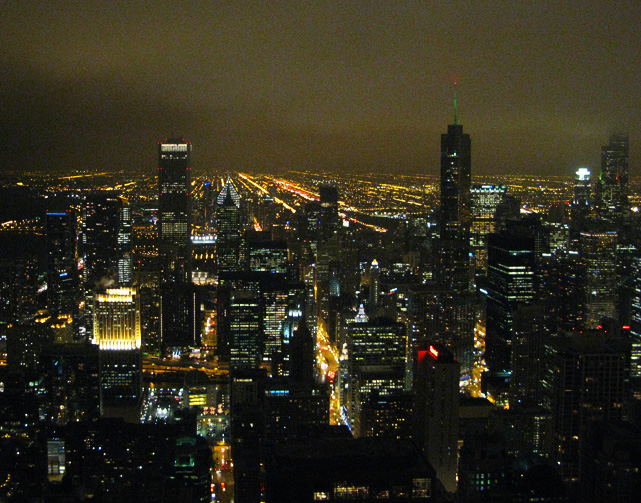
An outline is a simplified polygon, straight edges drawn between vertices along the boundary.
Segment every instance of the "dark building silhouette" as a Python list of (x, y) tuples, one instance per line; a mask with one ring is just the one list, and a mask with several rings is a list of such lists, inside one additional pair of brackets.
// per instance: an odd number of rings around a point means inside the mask
[(38, 310), (46, 307), (46, 298), (47, 292), (42, 292), (41, 285), (41, 273), (45, 266), (45, 237), (34, 233), (28, 233), (19, 232), (3, 232), (0, 236), (0, 248), (2, 252), (0, 259), (0, 327), (8, 326), (13, 323), (31, 315)]
[(544, 391), (542, 385), (542, 380), (544, 373), (545, 344), (547, 340), (546, 321), (546, 310), (544, 305), (540, 303), (519, 305), (512, 313), (512, 331), (510, 367), (512, 371), (510, 382), (510, 408), (521, 406), (530, 407), (542, 405)]
[(337, 433), (324, 435), (319, 432), (310, 432), (306, 438), (294, 439), (274, 445), (267, 453), (265, 463), (265, 502), (275, 503), (355, 500), (369, 502), (384, 500), (389, 502), (410, 501), (438, 501), (442, 493), (433, 469), (413, 444), (406, 440), (371, 438), (354, 439)]
[(430, 344), (418, 351), (418, 365), (414, 383), (415, 402), (414, 407), (414, 440), (436, 471), (436, 475), (448, 492), (456, 492), (459, 392), (459, 381), (460, 365), (449, 350), (440, 344)]
[(629, 344), (620, 339), (616, 339), (603, 332), (577, 333), (570, 336), (558, 336), (551, 339), (548, 344), (546, 372), (544, 385), (549, 396), (549, 407), (552, 413), (552, 439), (550, 455), (552, 461), (557, 463), (563, 479), (567, 483), (587, 482), (580, 470), (580, 458), (585, 448), (585, 439), (590, 423), (596, 421), (613, 421), (625, 419), (629, 408)]
[(161, 271), (160, 278), (160, 338), (164, 348), (174, 347), (183, 348), (198, 345), (195, 323), (195, 304), (191, 273), (191, 160), (192, 144), (181, 138), (172, 138), (158, 144), (158, 245)]
[(43, 406), (45, 421), (60, 425), (71, 421), (92, 420), (100, 418), (100, 380), (99, 349), (97, 345), (73, 343), (69, 344), (49, 344), (43, 348), (42, 358), (43, 387), (45, 391), (45, 400)]
[(629, 208), (628, 194), (629, 190), (629, 136), (622, 134), (613, 134), (610, 138), (608, 145), (602, 146), (601, 157), (601, 169), (597, 191), (597, 200), (599, 216), (603, 219), (621, 226), (624, 217)]
[(142, 425), (132, 424), (116, 419), (102, 419), (94, 422), (73, 422), (68, 424), (64, 432), (67, 467), (66, 476), (71, 484), (74, 493), (87, 500), (91, 495), (101, 501), (142, 501), (203, 503), (212, 497), (209, 489), (210, 481), (211, 453), (204, 438), (185, 434), (179, 424), (167, 425)]
[(588, 502), (632, 502), (636, 501), (641, 490), (641, 434), (639, 427), (627, 422), (619, 421), (610, 422), (596, 422), (590, 425), (584, 437), (583, 447), (580, 462), (582, 481), (582, 500)]
[(454, 123), (448, 126), (448, 132), (441, 135), (440, 209), (439, 224), (440, 238), (437, 247), (435, 278), (442, 289), (452, 294), (445, 304), (447, 313), (443, 331), (447, 333), (448, 344), (454, 352), (456, 358), (460, 361), (462, 374), (468, 374), (472, 368), (475, 315), (474, 302), (472, 294), (472, 280), (470, 234), (472, 220), (471, 205), (471, 140), (468, 134), (463, 133), (463, 126), (458, 123), (456, 115), (456, 99)]
[(440, 229), (439, 270), (439, 279), (443, 285), (462, 294), (468, 292), (470, 288), (470, 257), (471, 195), (471, 142), (469, 134), (463, 134), (463, 127), (455, 121), (454, 125), (449, 125), (447, 134), (441, 134), (440, 214), (439, 225)]
[(338, 200), (339, 196), (338, 188), (334, 186), (324, 185), (319, 187), (321, 226), (321, 232), (324, 239), (328, 239), (340, 226), (340, 219), (338, 214), (339, 202)]
[(535, 298), (536, 266), (535, 241), (533, 236), (505, 231), (501, 233), (490, 235), (488, 239), (488, 262), (486, 328), (486, 359), (489, 369), (493, 371), (510, 370), (511, 345), (513, 334), (513, 312), (519, 305), (531, 303)]
[(52, 313), (70, 315), (75, 318), (78, 314), (79, 306), (79, 283), (76, 234), (77, 228), (77, 218), (71, 210), (61, 212), (51, 211), (46, 213), (45, 218), (46, 245), (47, 255), (46, 267), (47, 275), (47, 293), (48, 299), (47, 306)]

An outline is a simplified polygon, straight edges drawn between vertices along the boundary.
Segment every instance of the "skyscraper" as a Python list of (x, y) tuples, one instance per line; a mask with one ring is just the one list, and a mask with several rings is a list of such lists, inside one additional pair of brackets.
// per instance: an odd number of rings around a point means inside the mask
[(238, 192), (229, 178), (218, 196), (216, 205), (217, 209), (217, 263), (219, 272), (225, 272), (240, 271), (242, 268), (242, 225), (240, 199)]
[(158, 192), (159, 214), (158, 228), (160, 268), (161, 266), (160, 283), (161, 306), (160, 315), (160, 336), (162, 344), (166, 347), (184, 347), (196, 345), (195, 314), (195, 298), (191, 275), (191, 143), (174, 137), (158, 144)]
[(507, 185), (473, 184), (471, 187), (471, 216), (472, 220), (471, 224), (470, 237), (471, 250), (473, 257), (473, 263), (475, 274), (483, 276), (487, 273), (487, 236), (495, 231), (495, 213), (498, 206), (503, 200), (507, 191)]
[(174, 138), (158, 143), (158, 161), (159, 249), (164, 281), (185, 282), (191, 281), (190, 273), (191, 241), (191, 160), (192, 144), (182, 139)]
[(471, 291), (472, 281), (470, 254), (471, 198), (471, 140), (469, 134), (464, 134), (462, 125), (458, 123), (455, 97), (454, 123), (448, 126), (448, 132), (441, 135), (440, 217), (439, 222), (440, 238), (437, 250), (437, 267), (435, 277), (441, 288), (450, 294), (447, 304), (447, 321), (443, 325), (443, 333), (447, 332), (448, 344), (459, 362), (462, 375), (471, 372), (474, 337), (475, 313), (473, 296)]
[(571, 336), (558, 336), (551, 339), (547, 351), (548, 362), (544, 386), (548, 389), (550, 406), (552, 413), (552, 444), (550, 453), (552, 461), (556, 462), (563, 478), (567, 482), (576, 482), (582, 479), (579, 467), (579, 459), (584, 449), (585, 437), (590, 421), (606, 421), (611, 422), (625, 418), (629, 404), (628, 373), (629, 367), (629, 344), (601, 332), (584, 333), (579, 334), (575, 333)]
[(84, 266), (82, 271), (83, 276), (85, 303), (84, 324), (88, 333), (92, 333), (93, 299), (96, 290), (103, 290), (107, 287), (114, 287), (119, 280), (119, 265), (125, 251), (121, 247), (129, 237), (129, 228), (122, 227), (123, 202), (116, 192), (110, 191), (86, 195), (82, 207), (83, 211), (81, 241), (79, 247)]
[(488, 246), (488, 281), (486, 333), (486, 361), (491, 371), (510, 370), (511, 345), (513, 334), (513, 311), (520, 305), (531, 303), (535, 297), (535, 243), (533, 237), (524, 235), (519, 236), (506, 231), (498, 234), (489, 235)]
[(360, 411), (362, 403), (368, 399), (370, 393), (376, 390), (381, 395), (388, 396), (404, 390), (406, 381), (406, 362), (407, 334), (405, 325), (386, 318), (377, 318), (370, 321), (359, 312), (355, 322), (351, 323), (347, 329), (347, 342), (349, 377), (345, 403), (340, 404), (345, 408), (350, 421), (350, 425), (359, 429)]
[(629, 185), (629, 136), (620, 134), (613, 134), (610, 138), (609, 144), (602, 147), (601, 162), (601, 170), (599, 182), (597, 186), (599, 213), (602, 218), (611, 222), (620, 222), (625, 212), (629, 208), (628, 197)]
[(414, 439), (436, 471), (438, 477), (448, 492), (454, 492), (456, 488), (458, 427), (459, 385), (459, 364), (450, 351), (440, 344), (428, 344), (427, 349), (418, 351), (418, 366), (414, 385), (415, 405)]
[(105, 293), (97, 293), (94, 299), (94, 342), (98, 344), (100, 353), (101, 409), (107, 406), (138, 405), (142, 392), (142, 371), (140, 310), (139, 299), (135, 290), (131, 288), (119, 288), (117, 289), (106, 289)]
[(593, 204), (592, 197), (592, 189), (591, 174), (589, 170), (585, 168), (580, 168), (576, 173), (574, 195), (571, 205), (570, 212), (571, 225), (570, 228), (570, 239), (573, 249), (578, 249), (578, 236), (581, 231), (584, 230), (588, 219), (589, 219)]
[(74, 316), (78, 314), (79, 286), (77, 259), (76, 233), (77, 219), (74, 213), (68, 210), (63, 212), (47, 212), (45, 220), (46, 236), (48, 300), (47, 305), (49, 310), (57, 314), (68, 314)]
[(470, 288), (470, 243), (469, 239), (471, 219), (471, 142), (469, 134), (463, 134), (463, 125), (457, 124), (456, 116), (453, 124), (448, 126), (448, 133), (441, 135), (441, 169), (440, 192), (440, 237), (441, 241), (439, 262), (440, 266), (440, 280), (446, 287), (451, 288), (459, 293), (468, 292)]
[(583, 291), (583, 303), (584, 327), (588, 329), (596, 329), (605, 318), (615, 320), (617, 316), (617, 283), (618, 279), (616, 258), (618, 234), (607, 225), (601, 226), (595, 221), (591, 228), (581, 233), (579, 239), (581, 260), (584, 266)]

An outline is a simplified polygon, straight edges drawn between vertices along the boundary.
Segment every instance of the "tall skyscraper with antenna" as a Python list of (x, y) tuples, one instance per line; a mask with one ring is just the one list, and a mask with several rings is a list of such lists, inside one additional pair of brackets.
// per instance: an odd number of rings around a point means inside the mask
[(458, 123), (457, 97), (455, 86), (454, 103), (454, 119), (453, 124), (449, 125), (447, 134), (441, 134), (440, 213), (440, 226), (441, 254), (439, 262), (440, 268), (440, 275), (439, 279), (443, 286), (461, 292), (467, 292), (470, 288), (470, 253), (469, 239), (471, 220), (471, 140), (469, 134), (463, 134), (463, 126)]
[(474, 335), (475, 306), (472, 293), (472, 275), (470, 255), (471, 199), (471, 140), (468, 134), (463, 133), (463, 126), (458, 123), (458, 106), (455, 82), (454, 93), (454, 123), (449, 125), (447, 133), (441, 135), (440, 210), (439, 224), (440, 238), (437, 248), (437, 268), (435, 276), (440, 286), (443, 315), (439, 332), (443, 335), (439, 341), (449, 346), (455, 356), (460, 362), (463, 376), (471, 371)]

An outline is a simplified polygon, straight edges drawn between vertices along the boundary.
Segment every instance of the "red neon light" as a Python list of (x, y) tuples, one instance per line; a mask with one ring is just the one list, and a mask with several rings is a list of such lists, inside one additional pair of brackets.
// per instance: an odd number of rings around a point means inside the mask
[(439, 351), (433, 346), (429, 346), (429, 352), (434, 359), (437, 359), (439, 355)]
[(419, 350), (418, 353), (418, 363), (421, 363), (427, 353), (427, 351), (425, 350)]
[(621, 329), (628, 330), (630, 329), (630, 326), (628, 325), (626, 325), (621, 327), (623, 328)]

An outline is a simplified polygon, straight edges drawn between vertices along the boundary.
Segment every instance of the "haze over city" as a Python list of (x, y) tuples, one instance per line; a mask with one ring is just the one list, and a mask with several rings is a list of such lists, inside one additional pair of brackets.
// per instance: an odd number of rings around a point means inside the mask
[(307, 2), (94, 2), (3, 2), (0, 31), (3, 53), (0, 86), (1, 134), (4, 140), (1, 168), (8, 171), (66, 171), (70, 170), (154, 172), (156, 160), (155, 143), (173, 133), (184, 135), (194, 143), (194, 170), (246, 170), (266, 173), (297, 169), (364, 172), (373, 171), (438, 174), (440, 134), (452, 117), (452, 82), (458, 80), (459, 120), (473, 137), (473, 174), (516, 173), (571, 175), (579, 166), (598, 168), (601, 147), (612, 132), (629, 132), (631, 175), (635, 174), (641, 139), (638, 130), (641, 101), (639, 60), (641, 5), (637, 2)]

